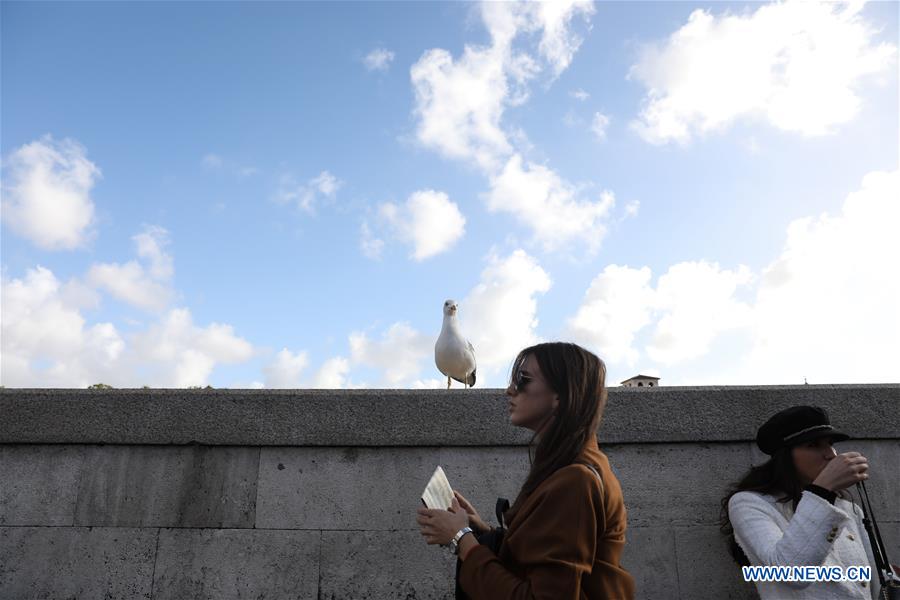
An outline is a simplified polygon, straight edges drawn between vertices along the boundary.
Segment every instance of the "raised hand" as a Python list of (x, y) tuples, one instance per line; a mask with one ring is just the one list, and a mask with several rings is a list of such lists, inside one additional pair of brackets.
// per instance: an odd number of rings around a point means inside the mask
[(469, 518), (469, 525), (476, 532), (481, 533), (489, 530), (490, 528), (481, 518), (471, 503), (466, 500), (460, 493), (455, 490), (453, 492), (460, 505), (465, 511)]
[(858, 452), (853, 451), (835, 455), (823, 469), (813, 483), (831, 491), (836, 491), (844, 489), (858, 482), (868, 478), (868, 460)]

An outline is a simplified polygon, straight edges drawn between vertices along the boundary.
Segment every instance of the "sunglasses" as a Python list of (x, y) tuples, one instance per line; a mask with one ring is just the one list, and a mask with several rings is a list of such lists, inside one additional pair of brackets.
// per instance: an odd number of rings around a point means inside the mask
[(530, 382), (534, 380), (534, 378), (526, 374), (522, 371), (517, 371), (513, 379), (512, 384), (516, 393), (523, 391), (525, 386)]

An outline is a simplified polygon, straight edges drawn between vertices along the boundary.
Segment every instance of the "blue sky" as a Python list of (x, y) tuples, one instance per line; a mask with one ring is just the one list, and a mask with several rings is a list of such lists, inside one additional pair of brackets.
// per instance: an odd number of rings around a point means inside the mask
[(898, 283), (898, 3), (498, 3), (2, 2), (2, 20), (2, 381), (7, 387), (80, 387), (101, 381), (121, 387), (250, 387), (436, 387), (442, 385), (432, 354), (445, 298), (460, 302), (459, 325), (477, 348), (479, 386), (503, 387), (515, 351), (537, 341), (564, 339), (583, 344), (607, 361), (610, 385), (639, 372), (662, 376), (662, 385), (900, 381), (900, 290)]

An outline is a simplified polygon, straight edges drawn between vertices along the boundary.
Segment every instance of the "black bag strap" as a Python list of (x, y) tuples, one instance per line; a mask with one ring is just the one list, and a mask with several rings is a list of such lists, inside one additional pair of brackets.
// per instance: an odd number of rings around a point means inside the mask
[[(500, 497), (498, 496), (495, 507), (495, 512), (500, 529), (504, 529), (509, 524), (504, 524), (503, 514), (511, 507), (508, 499)], [(576, 463), (585, 465), (598, 476), (597, 477), (600, 483), (601, 491), (601, 499), (605, 491), (602, 477), (596, 467), (589, 463)]]
[(599, 471), (593, 464), (587, 463), (577, 463), (583, 465), (587, 467), (596, 474), (600, 485), (600, 496), (601, 506), (600, 515), (603, 519), (603, 523), (602, 527), (605, 528), (605, 509), (606, 502), (605, 493), (605, 488), (602, 476), (601, 476)]
[(879, 578), (882, 588), (886, 587), (888, 583), (888, 577), (893, 578), (892, 567), (886, 552), (885, 546), (872, 510), (871, 503), (864, 482), (860, 481), (856, 485), (863, 513), (863, 523), (869, 539)]
[(587, 467), (597, 475), (600, 484), (601, 490), (601, 496), (605, 491), (604, 484), (601, 476), (598, 469), (592, 464), (588, 463), (576, 463), (578, 464), (582, 464)]
[(505, 529), (503, 515), (510, 507), (509, 499), (498, 497), (496, 503), (495, 508), (495, 512), (499, 525), (501, 529)]

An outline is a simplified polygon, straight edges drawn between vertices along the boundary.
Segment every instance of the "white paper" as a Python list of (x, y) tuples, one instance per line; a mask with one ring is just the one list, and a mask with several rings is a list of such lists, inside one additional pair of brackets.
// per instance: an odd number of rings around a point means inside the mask
[(437, 466), (421, 497), (428, 508), (432, 508), (449, 509), (452, 504), (453, 492), (448, 480), (441, 466)]

